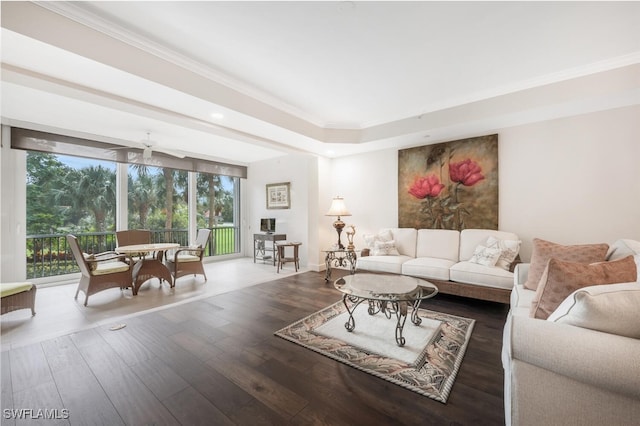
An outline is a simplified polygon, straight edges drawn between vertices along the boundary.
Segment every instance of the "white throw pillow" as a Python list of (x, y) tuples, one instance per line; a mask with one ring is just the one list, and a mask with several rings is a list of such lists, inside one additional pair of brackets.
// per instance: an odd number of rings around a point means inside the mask
[(491, 248), (497, 248), (501, 250), (501, 253), (496, 263), (496, 266), (508, 271), (511, 265), (516, 258), (519, 252), (521, 244), (521, 241), (517, 240), (502, 240), (492, 236), (488, 237), (486, 245)]
[(375, 241), (388, 242), (394, 239), (391, 230), (385, 230), (380, 232), (377, 234), (372, 234), (362, 235), (365, 242), (365, 246), (371, 250), (375, 248)]
[(640, 339), (640, 283), (621, 283), (584, 287), (574, 292), (566, 298), (550, 316), (547, 320), (555, 322), (633, 338)]
[(476, 248), (473, 255), (468, 262), (479, 264), (485, 266), (494, 267), (499, 258), (501, 254), (501, 250), (498, 248), (479, 245)]
[(625, 257), (629, 255), (640, 255), (640, 242), (628, 239), (619, 239), (610, 246), (606, 256), (607, 261), (617, 260)]
[(374, 256), (390, 256), (394, 255), (396, 256), (400, 254), (396, 248), (395, 241), (391, 240), (392, 241), (376, 241), (373, 249), (371, 254)]

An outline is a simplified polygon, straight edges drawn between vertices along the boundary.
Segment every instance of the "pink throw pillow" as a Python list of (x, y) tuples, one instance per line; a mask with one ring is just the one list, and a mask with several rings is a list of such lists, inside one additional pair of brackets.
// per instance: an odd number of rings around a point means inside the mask
[(566, 261), (591, 264), (590, 263), (605, 261), (607, 252), (609, 247), (608, 244), (565, 245), (558, 244), (540, 239), (535, 238), (533, 241), (533, 248), (527, 280), (524, 285), (525, 289), (536, 290), (539, 282), (550, 258), (554, 258)]
[(629, 256), (620, 260), (588, 264), (562, 261), (554, 258), (550, 259), (542, 276), (532, 303), (530, 317), (542, 319), (547, 319), (569, 295), (580, 288), (598, 285), (631, 282), (635, 281), (637, 276), (637, 269), (633, 256)]

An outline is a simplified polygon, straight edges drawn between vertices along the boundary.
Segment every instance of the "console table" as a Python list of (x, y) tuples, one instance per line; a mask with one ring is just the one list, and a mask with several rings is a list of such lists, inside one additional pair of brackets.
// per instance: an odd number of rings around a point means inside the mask
[(327, 282), (331, 279), (332, 271), (332, 267), (349, 267), (350, 274), (355, 274), (357, 256), (355, 250), (341, 249), (323, 250), (326, 254), (325, 259), (325, 268), (326, 266), (325, 281)]
[[(253, 259), (255, 264), (256, 259), (265, 261), (268, 260), (272, 260), (273, 265), (276, 266), (276, 256), (277, 254), (276, 241), (286, 241), (286, 234), (264, 233), (259, 234), (254, 234), (253, 238), (254, 242), (254, 255)], [(270, 242), (270, 244), (266, 243)]]

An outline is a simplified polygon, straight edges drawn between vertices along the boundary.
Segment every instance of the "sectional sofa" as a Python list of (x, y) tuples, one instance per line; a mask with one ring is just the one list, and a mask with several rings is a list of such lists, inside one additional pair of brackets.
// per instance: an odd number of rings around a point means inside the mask
[[(628, 257), (636, 258), (635, 279), (626, 276), (627, 282), (617, 283), (609, 269), (601, 277), (610, 282), (605, 284), (592, 285), (596, 280), (570, 272), (577, 269), (576, 263), (564, 262), (571, 268), (560, 269), (562, 282), (585, 286), (573, 291), (544, 319), (533, 316), (532, 306), (541, 298), (541, 292), (525, 287), (530, 276), (531, 265), (527, 263), (518, 264), (515, 269), (511, 306), (504, 330), (502, 360), (505, 373), (505, 425), (623, 425), (638, 424), (640, 417), (640, 278), (637, 271), (640, 260), (640, 242), (620, 239), (611, 246), (603, 262), (584, 264), (584, 269), (606, 267), (613, 262), (633, 266)], [(540, 282), (548, 279), (552, 265), (549, 260)]]
[(511, 291), (513, 287), (513, 267), (519, 260), (518, 254), (520, 242), (516, 234), (502, 231), (482, 229), (467, 229), (463, 231), (432, 229), (396, 228), (386, 228), (373, 235), (363, 235), (365, 247), (357, 261), (357, 270), (385, 273), (400, 274), (423, 278), (435, 284), (441, 293), (456, 295), (504, 303), (509, 303)]

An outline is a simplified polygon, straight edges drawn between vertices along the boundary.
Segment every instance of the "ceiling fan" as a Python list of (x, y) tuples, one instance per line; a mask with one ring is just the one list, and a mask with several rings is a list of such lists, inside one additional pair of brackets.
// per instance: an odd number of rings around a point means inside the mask
[(179, 158), (184, 158), (185, 154), (173, 150), (157, 147), (157, 143), (150, 138), (150, 132), (147, 132), (147, 138), (140, 141), (141, 146), (142, 144), (143, 155), (143, 159), (149, 160), (152, 156), (153, 151), (159, 152)]

